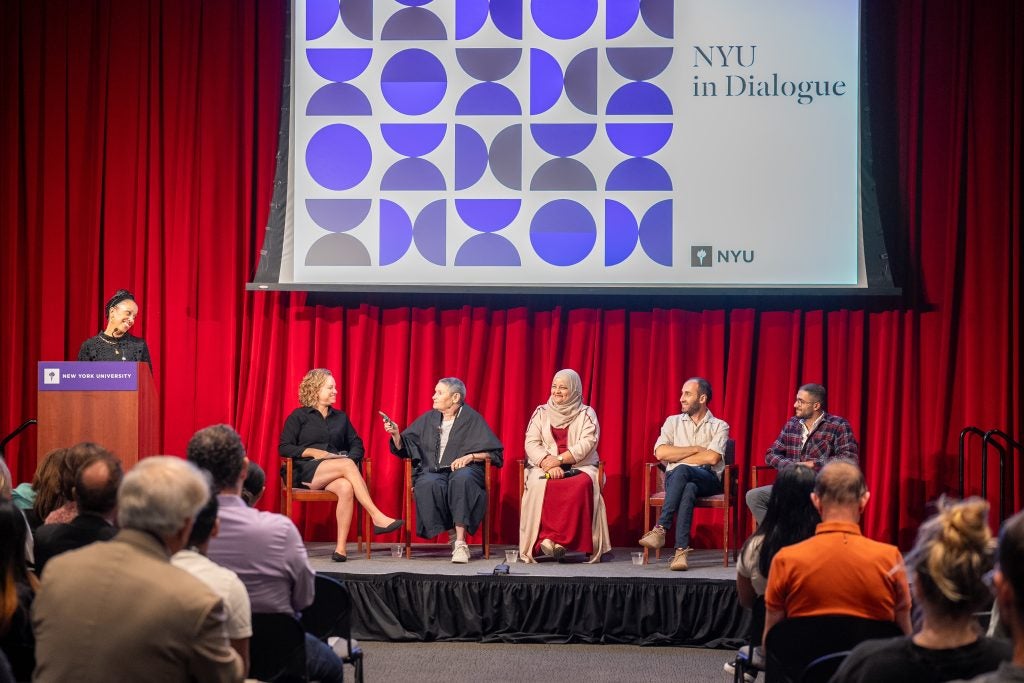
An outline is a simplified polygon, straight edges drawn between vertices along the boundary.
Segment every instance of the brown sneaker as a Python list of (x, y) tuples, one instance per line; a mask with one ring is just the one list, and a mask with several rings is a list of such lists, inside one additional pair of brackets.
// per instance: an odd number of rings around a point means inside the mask
[(639, 541), (639, 545), (652, 550), (657, 550), (663, 547), (665, 543), (665, 532), (664, 528), (656, 526), (642, 537)]
[(684, 549), (676, 549), (675, 554), (668, 568), (673, 571), (684, 571), (688, 570), (688, 563), (687, 556), (690, 552), (690, 548)]

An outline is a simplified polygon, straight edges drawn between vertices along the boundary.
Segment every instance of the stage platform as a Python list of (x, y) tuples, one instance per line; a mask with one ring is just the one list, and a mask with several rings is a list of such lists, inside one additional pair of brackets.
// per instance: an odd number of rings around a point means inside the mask
[(354, 600), (353, 635), (359, 639), (393, 641), (452, 641), (544, 643), (621, 643), (643, 645), (735, 647), (741, 644), (749, 626), (749, 613), (737, 604), (734, 564), (723, 568), (721, 550), (693, 551), (688, 572), (669, 571), (670, 550), (647, 565), (633, 565), (629, 554), (637, 548), (617, 548), (598, 565), (585, 564), (583, 555), (569, 555), (562, 564), (545, 559), (536, 564), (512, 563), (509, 575), (493, 575), (494, 566), (504, 562), (504, 546), (492, 546), (491, 559), (484, 561), (480, 546), (472, 546), (472, 561), (466, 565), (451, 564), (448, 547), (434, 544), (414, 545), (411, 559), (391, 556), (391, 545), (375, 544), (369, 561), (350, 542), (348, 562), (332, 563), (333, 543), (307, 543), (313, 569), (345, 580)]

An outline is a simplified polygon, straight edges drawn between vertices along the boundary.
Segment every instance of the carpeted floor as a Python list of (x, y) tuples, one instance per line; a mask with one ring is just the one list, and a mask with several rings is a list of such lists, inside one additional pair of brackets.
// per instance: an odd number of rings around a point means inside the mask
[[(655, 680), (700, 683), (727, 683), (733, 679), (723, 671), (723, 664), (732, 659), (733, 651), (692, 648), (651, 648), (623, 645), (525, 645), (458, 643), (392, 643), (363, 641), (361, 645), (364, 652), (364, 678), (367, 683), (414, 681), (418, 683), (460, 683), (464, 681), (520, 681), (532, 683), (555, 680), (559, 683), (614, 683)], [(347, 666), (346, 677), (352, 674)]]

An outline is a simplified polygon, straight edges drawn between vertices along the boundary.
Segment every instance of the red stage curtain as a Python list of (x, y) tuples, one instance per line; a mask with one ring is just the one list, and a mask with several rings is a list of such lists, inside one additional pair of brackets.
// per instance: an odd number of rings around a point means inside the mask
[[(515, 308), (427, 306), (418, 298), (386, 307), (316, 303), (299, 293), (245, 293), (262, 239), (273, 178), (280, 98), (283, 4), (253, 1), (215, 2), (66, 1), (14, 3), (0, 29), (0, 228), (3, 237), (0, 255), (0, 432), (35, 414), (35, 362), (75, 356), (80, 343), (100, 327), (100, 305), (111, 291), (124, 285), (136, 292), (143, 310), (137, 330), (150, 342), (162, 403), (163, 449), (179, 455), (194, 429), (219, 421), (237, 425), (253, 458), (271, 473), (264, 508), (277, 509), (277, 436), (284, 417), (296, 403), (296, 384), (309, 366), (328, 366), (339, 376), (340, 406), (351, 414), (374, 460), (373, 492), (386, 512), (398, 513), (401, 499), (400, 463), (388, 454), (378, 407), (404, 425), (428, 407), (435, 380), (451, 374), (467, 381), (470, 403), (486, 416), (516, 460), (531, 408), (544, 400), (554, 370), (577, 368), (603, 428), (600, 449), (609, 477), (605, 493), (614, 543), (632, 545), (641, 533), (641, 472), (663, 418), (678, 409), (679, 386), (689, 375), (703, 374), (714, 384), (713, 412), (732, 424), (743, 484), (788, 415), (799, 383), (820, 380), (829, 388), (831, 409), (852, 420), (873, 494), (864, 522), (869, 535), (908, 544), (931, 499), (956, 487), (956, 435), (968, 423), (1022, 435), (1021, 297), (1022, 92), (1024, 88), (1024, 9), (1018, 1), (924, 0), (869, 4), (879, 30), (866, 47), (893, 55), (891, 93), (898, 165), (892, 172), (899, 209), (894, 267), (906, 279), (900, 304), (820, 308), (813, 300), (707, 309), (698, 297), (583, 308), (525, 300)], [(515, 470), (509, 465), (499, 474), (495, 541), (515, 543), (518, 514)], [(17, 479), (31, 479), (36, 460), (32, 432), (8, 446)], [(331, 512), (322, 505), (302, 513), (307, 538), (331, 538)], [(715, 514), (698, 510), (697, 544), (718, 542)]]

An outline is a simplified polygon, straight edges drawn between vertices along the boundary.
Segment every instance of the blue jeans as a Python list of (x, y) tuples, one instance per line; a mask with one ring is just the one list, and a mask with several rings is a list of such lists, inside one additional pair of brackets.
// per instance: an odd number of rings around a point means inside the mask
[(692, 466), (681, 464), (667, 472), (665, 480), (665, 498), (658, 524), (666, 528), (670, 526), (675, 515), (675, 548), (689, 548), (691, 523), (694, 504), (697, 497), (715, 495), (722, 492), (722, 484), (716, 473), (708, 466)]
[(331, 647), (311, 634), (305, 633), (306, 647), (306, 656), (307, 674), (311, 680), (321, 681), (325, 683), (343, 683), (343, 664), (341, 660)]

